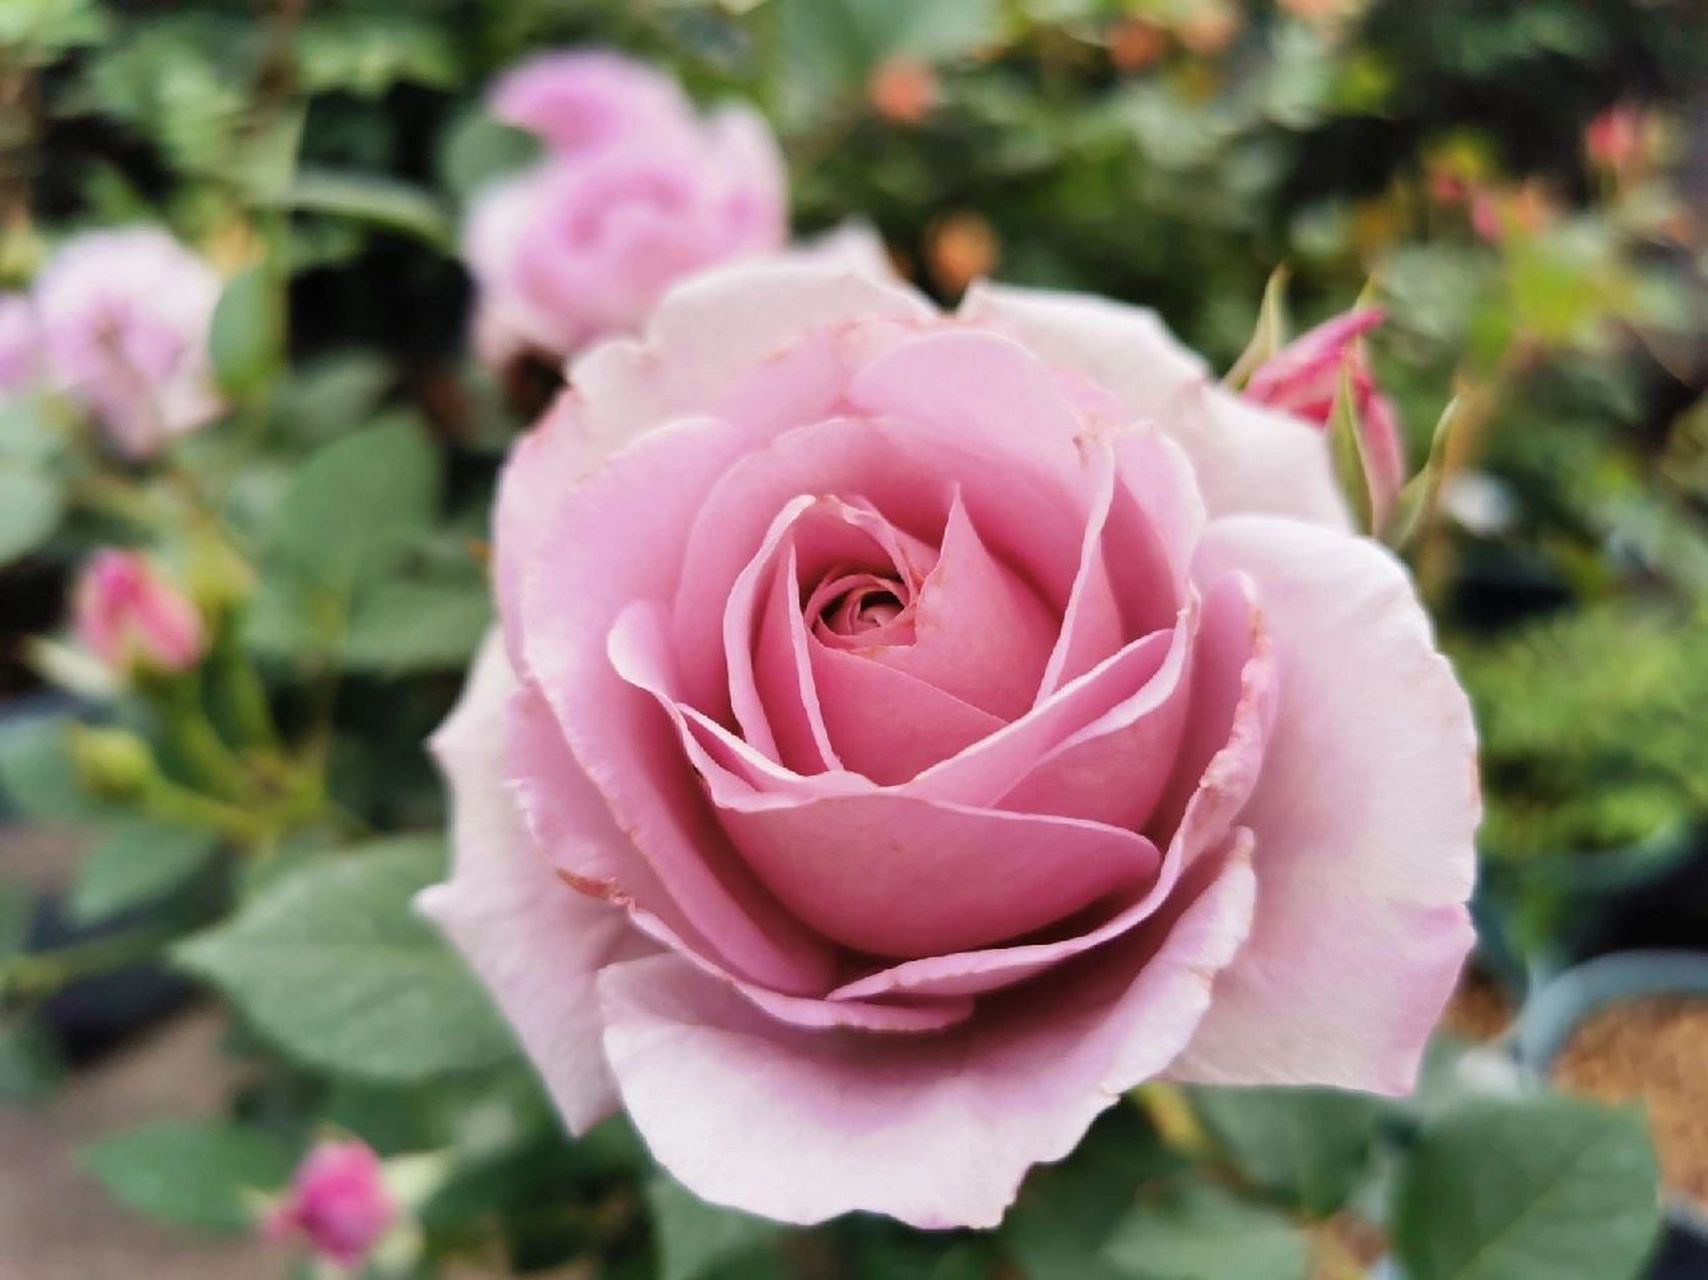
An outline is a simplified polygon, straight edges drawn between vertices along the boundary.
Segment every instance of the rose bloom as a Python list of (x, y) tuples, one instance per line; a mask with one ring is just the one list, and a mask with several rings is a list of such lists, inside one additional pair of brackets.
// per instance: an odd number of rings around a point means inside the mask
[(1382, 310), (1368, 307), (1336, 317), (1292, 341), (1253, 373), (1244, 391), (1247, 399), (1292, 413), (1321, 428), (1329, 429), (1344, 370), (1350, 373), (1353, 411), (1362, 450), (1374, 517), (1378, 528), (1384, 523), (1405, 480), (1406, 463), (1402, 428), (1394, 404), (1379, 388), (1361, 339), (1385, 320)]
[(39, 376), (41, 361), (41, 341), (33, 304), (25, 294), (0, 294), (0, 398), (31, 389)]
[(494, 115), (536, 133), (548, 146), (542, 163), (487, 190), (476, 201), (465, 232), (465, 256), (479, 290), (474, 339), (484, 361), (499, 368), (528, 350), (559, 358), (601, 335), (634, 330), (670, 285), (707, 266), (780, 248), (786, 236), (786, 180), (776, 143), (760, 116), (745, 107), (726, 106), (701, 119), (672, 80), (607, 52), (553, 54), (511, 73), (492, 94)]
[(399, 1211), (383, 1182), (381, 1162), (372, 1150), (360, 1141), (324, 1141), (314, 1147), (298, 1168), (287, 1196), (261, 1222), (265, 1237), (278, 1241), (302, 1239), (316, 1256), (343, 1268), (359, 1267), (396, 1219)]
[(73, 628), (79, 644), (110, 670), (127, 675), (138, 669), (169, 673), (181, 672), (198, 664), (206, 649), (206, 639), (201, 617), (194, 603), (137, 552), (109, 548), (96, 553), (81, 572), (72, 595)]
[(1148, 312), (1090, 298), (978, 285), (950, 316), (903, 287), (837, 268), (778, 262), (728, 267), (672, 291), (639, 339), (603, 343), (572, 366), (569, 388), (508, 462), (496, 511), (495, 571), (502, 638), (486, 645), (458, 709), (433, 742), (453, 794), (454, 869), (419, 900), (482, 975), (575, 1132), (623, 1106), (660, 1162), (703, 1198), (800, 1224), (867, 1209), (927, 1228), (997, 1223), (1029, 1165), (1066, 1156), (1099, 1113), (1149, 1078), (1406, 1091), (1467, 950), (1478, 802), (1471, 714), (1403, 569), (1383, 547), (1353, 534), (1321, 430), (1229, 394)]
[(222, 411), (206, 346), (221, 287), (220, 278), (209, 264), (158, 229), (136, 228), (89, 233), (67, 242), (43, 268), (34, 290), (50, 377), (59, 388), (93, 415), (119, 453), (140, 461), (156, 454), (172, 439), (206, 425)]

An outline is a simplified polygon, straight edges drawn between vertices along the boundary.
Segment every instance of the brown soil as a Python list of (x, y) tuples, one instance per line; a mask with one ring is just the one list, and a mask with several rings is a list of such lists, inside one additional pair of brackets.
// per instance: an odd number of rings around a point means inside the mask
[(1464, 974), (1445, 1011), (1442, 1023), (1443, 1029), (1463, 1039), (1476, 1043), (1485, 1043), (1498, 1037), (1512, 1024), (1515, 1008), (1506, 993), (1492, 978), (1476, 969), (1469, 969)]
[(1708, 1000), (1662, 997), (1628, 1002), (1591, 1018), (1574, 1033), (1554, 1066), (1554, 1080), (1567, 1091), (1609, 1102), (1641, 1102), (1648, 1114), (1666, 1187), (1708, 1209)]

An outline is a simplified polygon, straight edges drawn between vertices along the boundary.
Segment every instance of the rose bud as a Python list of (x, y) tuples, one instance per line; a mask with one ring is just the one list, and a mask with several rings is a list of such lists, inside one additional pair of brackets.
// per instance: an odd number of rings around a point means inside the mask
[(340, 1267), (355, 1268), (363, 1264), (399, 1216), (399, 1208), (385, 1185), (382, 1162), (365, 1143), (354, 1141), (320, 1141), (298, 1167), (285, 1198), (271, 1209), (262, 1222), (263, 1235), (274, 1241), (302, 1240), (318, 1258)]
[(1641, 109), (1629, 104), (1609, 108), (1591, 122), (1585, 132), (1585, 152), (1597, 167), (1612, 173), (1622, 172), (1642, 156), (1647, 118)]
[(544, 161), (522, 174), (492, 185), (477, 197), (465, 229), (464, 254), (478, 288), (474, 338), (483, 360), (501, 372), (520, 356), (535, 354), (556, 361), (600, 335), (634, 330), (671, 283), (716, 263), (779, 249), (786, 236), (786, 183), (778, 147), (763, 120), (750, 109), (731, 105), (700, 118), (674, 83), (655, 72), (607, 53), (556, 54), (512, 73), (493, 93), (494, 114), (536, 132), (549, 146)]
[(1404, 443), (1398, 415), (1391, 401), (1379, 390), (1360, 338), (1384, 322), (1384, 313), (1377, 309), (1363, 309), (1339, 316), (1297, 338), (1254, 371), (1243, 393), (1248, 400), (1289, 412), (1325, 430), (1329, 429), (1344, 370), (1348, 370), (1375, 527), (1381, 528), (1405, 479)]
[(7, 397), (30, 389), (39, 377), (41, 366), (41, 340), (33, 304), (25, 294), (0, 294), (0, 402)]
[(1478, 803), (1471, 713), (1400, 561), (1354, 529), (1322, 428), (1226, 391), (1151, 313), (1097, 298), (979, 284), (947, 315), (909, 288), (838, 267), (775, 261), (727, 266), (672, 290), (638, 337), (601, 343), (570, 366), (568, 389), (508, 459), (495, 508), (493, 573), (499, 622), (434, 749), (452, 792), (454, 857), (448, 878), (418, 899), (486, 983), (571, 1129), (579, 1133), (620, 1107), (674, 1178), (713, 1202), (800, 1224), (862, 1209), (928, 1228), (995, 1225), (1030, 1166), (1066, 1157), (1098, 1114), (1149, 1079), (1406, 1092), (1468, 950)]
[(142, 553), (108, 548), (95, 554), (83, 569), (73, 593), (73, 630), (80, 644), (114, 672), (127, 676), (139, 670), (160, 673), (182, 672), (198, 664), (205, 651), (205, 632), (197, 606), (173, 583), (159, 573)]
[(49, 373), (55, 385), (94, 417), (115, 449), (132, 460), (156, 456), (172, 439), (205, 426), (222, 411), (206, 343), (222, 284), (211, 266), (159, 230), (138, 228), (90, 233), (68, 242), (45, 266), (34, 288)]

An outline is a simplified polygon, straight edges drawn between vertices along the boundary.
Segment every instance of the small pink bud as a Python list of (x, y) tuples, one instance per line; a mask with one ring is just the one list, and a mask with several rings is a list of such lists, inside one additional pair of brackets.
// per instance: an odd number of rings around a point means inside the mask
[(1341, 315), (1300, 336), (1276, 353), (1253, 373), (1243, 392), (1247, 399), (1289, 412), (1325, 430), (1330, 426), (1343, 369), (1350, 360), (1351, 385), (1375, 519), (1380, 527), (1404, 481), (1405, 463), (1399, 418), (1390, 400), (1380, 391), (1360, 339), (1383, 322), (1386, 315), (1378, 309), (1363, 309)]
[(141, 553), (108, 548), (97, 553), (85, 567), (75, 588), (73, 604), (74, 630), (81, 645), (111, 669), (127, 674), (139, 668), (179, 673), (197, 664), (206, 649), (202, 620), (194, 603), (175, 585), (158, 573)]
[(363, 1262), (398, 1216), (398, 1208), (383, 1184), (381, 1161), (362, 1141), (323, 1141), (310, 1151), (298, 1168), (285, 1198), (263, 1219), (262, 1232), (269, 1239), (277, 1241), (300, 1239), (319, 1257), (341, 1267), (354, 1268)]
[(1592, 162), (1602, 169), (1612, 172), (1622, 171), (1641, 156), (1644, 141), (1645, 119), (1640, 109), (1627, 105), (1609, 108), (1591, 122), (1585, 132), (1585, 149)]

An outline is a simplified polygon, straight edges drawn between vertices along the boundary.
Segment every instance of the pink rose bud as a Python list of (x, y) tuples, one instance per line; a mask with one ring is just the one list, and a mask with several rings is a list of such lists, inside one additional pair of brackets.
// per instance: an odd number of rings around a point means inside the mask
[(41, 352), (40, 334), (33, 306), (27, 296), (20, 294), (0, 294), (0, 398), (29, 389), (40, 372)]
[(34, 290), (51, 381), (95, 418), (116, 450), (137, 461), (156, 455), (170, 440), (206, 425), (222, 410), (207, 349), (209, 330), (222, 285), (213, 268), (160, 230), (139, 228), (91, 233), (68, 242), (45, 266)]
[(1246, 399), (1291, 413), (1325, 429), (1329, 428), (1344, 366), (1349, 362), (1356, 415), (1377, 528), (1383, 523), (1405, 479), (1404, 447), (1398, 416), (1391, 401), (1378, 388), (1360, 339), (1383, 322), (1385, 313), (1377, 309), (1365, 309), (1341, 315), (1295, 339), (1254, 372), (1244, 391)]
[(113, 670), (128, 673), (139, 668), (163, 672), (181, 672), (197, 664), (205, 650), (204, 628), (196, 606), (173, 584), (161, 576), (139, 552), (109, 549), (97, 553), (85, 567), (75, 589), (73, 606), (75, 631), (80, 644)]
[(353, 1140), (320, 1142), (299, 1165), (285, 1199), (272, 1209), (261, 1225), (266, 1238), (277, 1241), (300, 1239), (319, 1257), (340, 1267), (359, 1267), (398, 1217), (398, 1208), (383, 1182), (381, 1161), (365, 1143)]
[(494, 115), (537, 133), (549, 146), (545, 161), (523, 174), (494, 185), (478, 197), (465, 230), (464, 253), (479, 290), (475, 343), (486, 363), (501, 369), (526, 351), (559, 358), (604, 335), (635, 330), (670, 284), (712, 265), (781, 248), (786, 235), (786, 181), (777, 145), (763, 119), (747, 108), (731, 106), (700, 117), (672, 81), (607, 52), (553, 55), (524, 66), (500, 82), (490, 102)]
[(1645, 129), (1644, 113), (1633, 105), (1611, 107), (1592, 121), (1585, 132), (1585, 151), (1597, 167), (1612, 172), (1622, 171), (1641, 156)]

